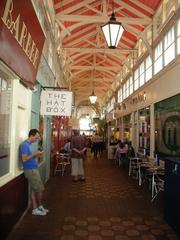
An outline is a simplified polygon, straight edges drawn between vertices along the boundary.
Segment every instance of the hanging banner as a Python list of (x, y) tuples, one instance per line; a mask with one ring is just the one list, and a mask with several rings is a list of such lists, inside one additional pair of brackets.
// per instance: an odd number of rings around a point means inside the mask
[(41, 96), (41, 115), (62, 116), (71, 116), (72, 108), (72, 92), (68, 91), (52, 91), (46, 90), (48, 91), (42, 91)]

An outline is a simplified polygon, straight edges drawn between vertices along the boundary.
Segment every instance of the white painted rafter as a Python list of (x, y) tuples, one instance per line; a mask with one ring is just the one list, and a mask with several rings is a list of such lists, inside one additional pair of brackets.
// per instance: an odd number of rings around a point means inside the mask
[[(65, 14), (60, 13), (56, 15), (57, 19), (61, 20), (62, 21), (68, 21), (68, 19), (71, 19), (71, 22), (80, 22), (84, 24), (91, 24), (96, 23), (102, 24), (108, 21), (109, 20), (109, 16), (98, 16), (96, 15), (92, 16), (73, 14)], [(131, 17), (116, 17), (117, 21), (121, 22), (122, 24), (126, 23), (127, 24), (133, 24), (148, 25), (151, 21), (151, 19), (147, 17), (139, 17), (135, 18)]]
[(138, 39), (142, 39), (151, 55), (152, 51), (147, 38), (147, 34), (145, 34), (146, 28), (152, 24), (152, 17), (156, 11), (149, 6), (153, 6), (153, 4), (146, 4), (146, 1), (140, 0), (113, 0), (115, 9), (114, 10), (117, 21), (121, 22), (125, 30), (117, 49), (109, 49), (102, 33), (101, 29), (101, 25), (108, 21), (112, 12), (112, 0), (84, 0), (80, 1), (70, 0), (55, 0), (59, 2), (55, 6), (56, 14), (56, 18), (60, 31), (59, 43), (57, 44), (59, 52), (61, 52), (61, 59), (63, 54), (65, 55), (66, 61), (64, 70), (71, 85), (72, 90), (76, 89), (77, 96), (76, 101), (81, 102), (85, 100), (88, 101), (88, 97), (92, 90), (91, 78), (93, 69), (95, 70), (94, 77), (95, 94), (98, 96), (98, 103), (108, 99), (113, 93), (110, 89), (116, 90), (115, 78), (125, 64), (131, 72), (132, 68), (132, 63), (128, 61), (127, 56), (137, 54), (137, 49), (134, 49)]
[(146, 15), (142, 12), (140, 10), (136, 9), (129, 4), (125, 3), (124, 1), (114, 0), (114, 2), (122, 7), (124, 7), (124, 8), (129, 10), (130, 11), (134, 14), (135, 14), (140, 18), (144, 18), (144, 16), (147, 20), (151, 21), (151, 18)]
[(77, 52), (92, 53), (96, 52), (96, 53), (98, 52), (111, 54), (115, 53), (113, 54), (127, 53), (131, 52), (135, 52), (137, 51), (136, 49), (124, 48), (109, 49), (109, 48), (104, 49), (102, 48), (87, 48), (81, 47), (83, 48), (79, 47), (71, 47), (63, 46), (63, 49), (67, 50), (69, 52)]
[(153, 15), (154, 14), (154, 10), (141, 2), (137, 0), (128, 0), (131, 2), (139, 7), (140, 7), (149, 13), (151, 13)]
[(77, 11), (79, 9), (80, 9), (86, 5), (87, 5), (93, 2), (95, 0), (82, 0), (84, 1), (80, 1), (79, 3), (76, 3), (69, 7), (70, 8), (63, 9), (63, 13), (66, 14), (67, 14)]

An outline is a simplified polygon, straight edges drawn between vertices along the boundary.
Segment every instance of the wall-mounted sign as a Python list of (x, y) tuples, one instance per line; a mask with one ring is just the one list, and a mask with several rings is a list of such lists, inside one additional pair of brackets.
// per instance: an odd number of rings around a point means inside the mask
[(48, 91), (42, 91), (41, 98), (41, 113), (42, 115), (61, 116), (71, 116), (72, 108), (72, 92), (68, 91), (52, 91), (46, 90)]
[(145, 92), (142, 94), (137, 94), (139, 95), (130, 99), (130, 104), (137, 104), (146, 100), (146, 93)]
[(42, 30), (33, 7), (31, 1), (32, 0), (0, 0), (0, 59), (8, 65), (26, 84), (26, 85), (33, 86), (35, 81), (42, 50), (45, 38)]

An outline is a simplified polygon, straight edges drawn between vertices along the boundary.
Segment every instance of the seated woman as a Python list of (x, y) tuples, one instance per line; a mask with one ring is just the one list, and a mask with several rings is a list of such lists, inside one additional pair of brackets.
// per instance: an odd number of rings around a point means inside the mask
[(135, 157), (135, 151), (130, 141), (128, 144), (128, 157)]
[(118, 159), (119, 163), (119, 166), (123, 165), (124, 167), (127, 156), (127, 154), (128, 150), (124, 143), (120, 141), (117, 146), (115, 154), (115, 158)]
[(64, 153), (66, 153), (70, 154), (71, 152), (71, 139), (68, 139), (65, 145), (64, 146)]

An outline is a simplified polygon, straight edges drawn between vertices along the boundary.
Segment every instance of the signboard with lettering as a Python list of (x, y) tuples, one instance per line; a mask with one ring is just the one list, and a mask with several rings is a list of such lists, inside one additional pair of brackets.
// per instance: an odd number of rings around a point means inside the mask
[(42, 91), (41, 96), (41, 113), (42, 115), (61, 116), (71, 116), (72, 108), (72, 92), (68, 91), (51, 91), (47, 90), (49, 91)]
[(34, 9), (32, 5), (31, 0), (0, 0), (0, 59), (5, 63), (22, 79), (25, 84), (29, 86), (33, 86), (35, 82), (39, 63), (44, 42), (45, 38)]

